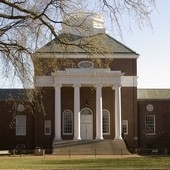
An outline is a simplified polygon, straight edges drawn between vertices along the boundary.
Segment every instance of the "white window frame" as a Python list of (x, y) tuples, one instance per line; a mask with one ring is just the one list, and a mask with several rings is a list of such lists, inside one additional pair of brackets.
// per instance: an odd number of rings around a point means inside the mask
[(26, 136), (26, 115), (16, 115), (16, 136)]
[[(122, 120), (122, 133), (126, 135), (128, 135), (128, 120)], [(125, 128), (125, 132), (124, 130)]]
[(51, 120), (45, 120), (44, 123), (44, 134), (47, 135), (51, 135)]
[[(148, 135), (155, 135), (155, 115), (146, 115), (145, 118), (145, 134)], [(146, 122), (149, 121), (146, 119), (150, 117), (151, 118), (153, 118), (153, 123)], [(154, 129), (153, 130), (153, 132), (148, 132), (148, 129), (150, 125), (150, 128)]]
[[(110, 112), (108, 110), (104, 109), (102, 112), (102, 124), (103, 128), (102, 126), (102, 131), (103, 135), (110, 135)], [(104, 133), (103, 130), (104, 132), (104, 127), (106, 123), (105, 121), (104, 123), (104, 114), (107, 114), (108, 116), (108, 121), (106, 126), (108, 126), (108, 132)]]
[[(73, 133), (73, 112), (71, 110), (67, 109), (65, 111), (64, 109), (63, 116), (63, 135), (72, 135)], [(66, 122), (65, 118), (65, 114), (67, 113), (71, 114), (71, 130), (70, 128), (71, 132), (69, 133), (65, 132), (65, 122), (66, 124), (65, 120)]]
[(82, 109), (80, 113), (82, 114), (80, 115), (92, 115), (92, 113), (93, 113), (91, 109), (87, 107), (86, 107)]

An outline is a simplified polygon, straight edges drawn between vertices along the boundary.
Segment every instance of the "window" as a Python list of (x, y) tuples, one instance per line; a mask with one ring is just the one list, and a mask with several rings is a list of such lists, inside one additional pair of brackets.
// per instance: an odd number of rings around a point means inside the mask
[(63, 113), (63, 134), (64, 134), (68, 135), (73, 133), (73, 113), (69, 110), (65, 110)]
[(16, 147), (18, 149), (25, 149), (25, 144), (17, 144)]
[(44, 131), (45, 135), (51, 135), (51, 120), (45, 120), (44, 125)]
[(103, 110), (103, 134), (110, 134), (110, 114), (108, 110)]
[(81, 111), (81, 115), (92, 115), (92, 113), (91, 109), (87, 108), (83, 108)]
[(122, 120), (122, 133), (124, 134), (128, 134), (128, 120)]
[(85, 68), (83, 69), (87, 68), (85, 69), (91, 68), (95, 67), (94, 66), (93, 62), (89, 61), (80, 61), (82, 62), (78, 63), (78, 67), (81, 68)]
[(145, 118), (145, 132), (147, 135), (151, 135), (155, 134), (155, 116), (153, 115), (147, 115)]
[(16, 115), (16, 136), (25, 136), (26, 134), (26, 115)]

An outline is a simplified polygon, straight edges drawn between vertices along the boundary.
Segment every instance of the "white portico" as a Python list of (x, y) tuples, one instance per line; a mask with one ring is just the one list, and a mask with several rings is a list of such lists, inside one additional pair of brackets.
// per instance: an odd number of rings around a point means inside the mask
[[(49, 124), (47, 128), (51, 132), (51, 136), (42, 136), (43, 139), (53, 143), (53, 149), (62, 143), (72, 142), (75, 143), (85, 143), (87, 139), (94, 140), (102, 140), (99, 142), (104, 142), (103, 139), (113, 140), (122, 142), (122, 132), (124, 133), (123, 138), (128, 141), (131, 146), (134, 143), (133, 138), (137, 133), (135, 121), (137, 120), (136, 111), (137, 74), (136, 63), (138, 56), (138, 54), (132, 50), (108, 35), (105, 31), (103, 18), (99, 15), (86, 13), (79, 13), (74, 15), (66, 20), (69, 24), (64, 25), (65, 21), (62, 25), (62, 29), (58, 36), (37, 51), (33, 54), (35, 69), (36, 67), (37, 72), (35, 72), (35, 87), (42, 87), (43, 95), (43, 100), (47, 114), (45, 118)], [(83, 27), (76, 27), (78, 26), (82, 20)]]
[(36, 86), (48, 87), (53, 86), (55, 89), (55, 136), (54, 140), (61, 140), (61, 104), (61, 87), (67, 86), (75, 88), (74, 89), (74, 140), (81, 140), (81, 130), (80, 126), (81, 122), (80, 115), (80, 88), (83, 87), (94, 87), (96, 90), (96, 130), (95, 139), (103, 139), (102, 128), (102, 88), (105, 87), (112, 87), (113, 91), (115, 91), (113, 97), (115, 97), (115, 103), (112, 104), (115, 105), (115, 139), (122, 139), (121, 134), (121, 93), (122, 79), (124, 75), (124, 74), (119, 71), (112, 71), (109, 69), (82, 68), (76, 68), (74, 69), (66, 69), (63, 71), (56, 71), (52, 73), (51, 72), (51, 76), (42, 76), (36, 77)]

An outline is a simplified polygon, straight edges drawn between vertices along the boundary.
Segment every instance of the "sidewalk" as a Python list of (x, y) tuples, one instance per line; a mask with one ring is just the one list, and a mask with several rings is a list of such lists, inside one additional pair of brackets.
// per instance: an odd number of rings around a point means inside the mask
[(93, 159), (98, 158), (111, 158), (115, 159), (120, 158), (128, 158), (143, 157), (141, 156), (136, 154), (120, 155), (55, 155), (47, 154), (40, 156), (30, 155), (26, 155), (22, 154), (20, 155), (8, 155), (0, 156), (0, 159), (7, 158), (13, 158), (11, 157), (18, 158), (16, 157), (21, 158), (54, 158), (61, 159), (65, 158), (80, 159), (86, 159), (93, 158), (91, 159), (95, 158)]

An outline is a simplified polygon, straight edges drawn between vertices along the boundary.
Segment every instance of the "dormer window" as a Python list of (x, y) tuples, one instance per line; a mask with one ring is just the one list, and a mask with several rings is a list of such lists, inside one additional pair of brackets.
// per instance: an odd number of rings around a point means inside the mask
[(82, 62), (78, 63), (78, 67), (81, 68), (88, 69), (86, 68), (90, 69), (88, 68), (93, 68), (94, 66), (93, 62), (89, 61), (80, 61)]

